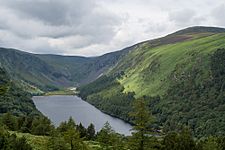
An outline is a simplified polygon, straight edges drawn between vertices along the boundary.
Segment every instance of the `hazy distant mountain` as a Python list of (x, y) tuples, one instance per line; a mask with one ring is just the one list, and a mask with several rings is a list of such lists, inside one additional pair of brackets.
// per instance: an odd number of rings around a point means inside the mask
[(58, 88), (62, 88), (72, 86), (77, 86), (83, 84), (88, 83), (94, 80), (107, 71), (111, 67), (116, 64), (119, 59), (128, 52), (129, 49), (125, 49), (122, 51), (115, 52), (103, 55), (104, 56), (90, 58), (74, 56), (47, 55), (41, 55), (28, 53), (13, 49), (0, 48), (0, 63), (7, 71), (11, 76), (14, 79), (25, 85), (28, 89), (31, 88), (37, 87), (43, 90), (53, 90)]

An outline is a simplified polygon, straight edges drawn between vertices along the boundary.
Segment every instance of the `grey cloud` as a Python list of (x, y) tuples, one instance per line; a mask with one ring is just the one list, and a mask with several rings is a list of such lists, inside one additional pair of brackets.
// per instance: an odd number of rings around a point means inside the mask
[(211, 15), (214, 20), (216, 21), (217, 25), (224, 26), (225, 26), (225, 19), (224, 15), (225, 9), (225, 4), (222, 4), (218, 6), (212, 10), (212, 15)]
[(181, 9), (183, 10), (174, 11), (170, 12), (169, 15), (169, 19), (172, 21), (176, 24), (180, 26), (187, 25), (191, 23), (192, 23), (193, 18), (195, 17), (196, 13), (194, 10), (190, 9)]
[[(81, 48), (93, 45), (94, 44), (100, 44), (102, 43), (106, 44), (111, 41), (115, 34), (115, 27), (119, 25), (123, 20), (118, 16), (109, 11), (106, 10), (95, 2), (91, 0), (80, 1), (78, 0), (63, 0), (65, 1), (57, 0), (35, 0), (37, 1), (29, 0), (10, 0), (6, 1), (0, 0), (0, 13), (5, 15), (0, 16), (0, 29), (4, 30), (5, 33), (10, 32), (7, 37), (11, 37), (13, 42), (17, 36), (17, 40), (29, 42), (29, 43), (20, 42), (29, 48), (34, 49), (38, 52), (43, 52), (43, 50), (38, 50), (38, 43), (47, 49), (51, 50), (51, 45), (47, 46), (47, 44), (52, 42), (56, 45), (64, 45), (65, 48)], [(11, 45), (10, 38), (6, 39), (1, 41), (1, 44)], [(36, 48), (32, 48), (30, 43), (34, 44)], [(43, 39), (36, 42), (32, 41), (38, 39)], [(24, 47), (21, 43), (18, 48)], [(53, 46), (53, 48), (58, 49), (58, 46)], [(55, 50), (58, 52), (60, 50)], [(58, 44), (55, 42), (59, 42)], [(61, 46), (61, 50), (63, 47)], [(65, 45), (67, 44), (70, 46)]]
[(218, 0), (218, 4), (209, 0), (192, 0), (188, 1), (178, 0), (175, 4), (173, 0), (128, 0), (130, 1), (118, 0), (113, 1), (111, 0), (0, 0), (0, 46), (5, 47), (12, 47), (38, 53), (78, 54), (81, 55), (97, 55), (123, 48), (141, 41), (161, 36), (175, 31), (178, 29), (194, 25), (225, 25), (224, 13), (225, 9), (225, 5), (217, 5), (221, 3), (225, 0)]
[(37, 19), (43, 21), (52, 25), (61, 25), (67, 22), (66, 18), (68, 8), (67, 7), (63, 1), (61, 1), (55, 0), (57, 1), (49, 0), (38, 0), (34, 1), (28, 0), (7, 0), (9, 1), (5, 1), (3, 4), (7, 7), (14, 10), (17, 14), (19, 14), (21, 18)]

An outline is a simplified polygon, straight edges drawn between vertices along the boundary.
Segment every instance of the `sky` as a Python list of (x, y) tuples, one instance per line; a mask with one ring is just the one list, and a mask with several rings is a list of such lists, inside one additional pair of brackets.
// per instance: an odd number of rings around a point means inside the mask
[(137, 43), (143, 41), (156, 38), (161, 37), (181, 29), (193, 26), (208, 26), (225, 27), (225, 0), (160, 0), (0, 0), (0, 47), (14, 48), (29, 52), (41, 54), (79, 55), (80, 56), (98, 56), (110, 52), (119, 50)]

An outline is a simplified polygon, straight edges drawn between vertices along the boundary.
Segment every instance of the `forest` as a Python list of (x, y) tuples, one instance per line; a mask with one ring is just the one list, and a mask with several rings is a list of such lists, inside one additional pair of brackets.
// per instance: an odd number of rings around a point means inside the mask
[[(103, 128), (97, 132), (93, 124), (90, 124), (86, 129), (81, 123), (77, 124), (71, 116), (68, 121), (63, 122), (57, 127), (53, 126), (50, 120), (44, 116), (40, 117), (14, 116), (10, 113), (1, 114), (0, 123), (1, 125), (0, 130), (0, 149), (5, 150), (25, 150), (38, 149), (61, 150), (133, 150), (223, 150), (225, 147), (225, 136), (213, 136), (198, 138), (194, 138), (191, 130), (188, 126), (184, 126), (178, 130), (165, 133), (157, 130), (152, 126), (155, 120), (148, 108), (147, 101), (143, 99), (133, 101), (132, 110), (129, 114), (133, 119), (134, 123), (131, 136), (120, 135), (114, 131), (108, 122), (106, 122)], [(39, 143), (40, 148), (32, 142), (36, 141), (28, 141), (25, 136), (21, 137), (17, 136), (19, 133), (35, 135), (37, 139), (43, 137), (44, 137), (44, 142)]]
[[(7, 150), (49, 149), (50, 150), (108, 150), (225, 150), (225, 129), (224, 125), (225, 121), (224, 111), (225, 105), (224, 101), (225, 91), (224, 81), (225, 77), (225, 49), (221, 49), (216, 50), (212, 55), (200, 55), (194, 52), (188, 54), (193, 57), (192, 66), (183, 69), (186, 63), (176, 65), (172, 73), (167, 77), (170, 82), (169, 86), (164, 96), (158, 95), (153, 96), (145, 95), (137, 98), (137, 93), (129, 91), (124, 93), (125, 88), (120, 81), (126, 75), (124, 71), (119, 71), (109, 75), (104, 75), (97, 79), (96, 81), (78, 88), (80, 97), (92, 104), (104, 112), (122, 119), (133, 124), (132, 135), (126, 136), (116, 133), (107, 121), (100, 131), (95, 130), (94, 123), (85, 128), (81, 123), (77, 123), (71, 116), (68, 121), (63, 122), (57, 127), (52, 124), (50, 120), (41, 114), (36, 108), (31, 98), (31, 94), (24, 90), (11, 80), (9, 76), (4, 69), (0, 68), (0, 149)], [(160, 66), (158, 62), (154, 62), (156, 66)], [(204, 67), (208, 64), (208, 68)]]

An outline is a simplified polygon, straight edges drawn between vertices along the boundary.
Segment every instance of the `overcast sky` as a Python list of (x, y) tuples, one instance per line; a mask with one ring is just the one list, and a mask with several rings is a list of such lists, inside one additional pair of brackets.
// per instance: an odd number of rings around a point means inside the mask
[(146, 40), (155, 38), (166, 35), (179, 29), (197, 25), (210, 26), (225, 27), (225, 0), (160, 0), (0, 0), (0, 47), (9, 47), (35, 53), (43, 53), (54, 54), (71, 55), (94, 56), (121, 49), (136, 43)]

